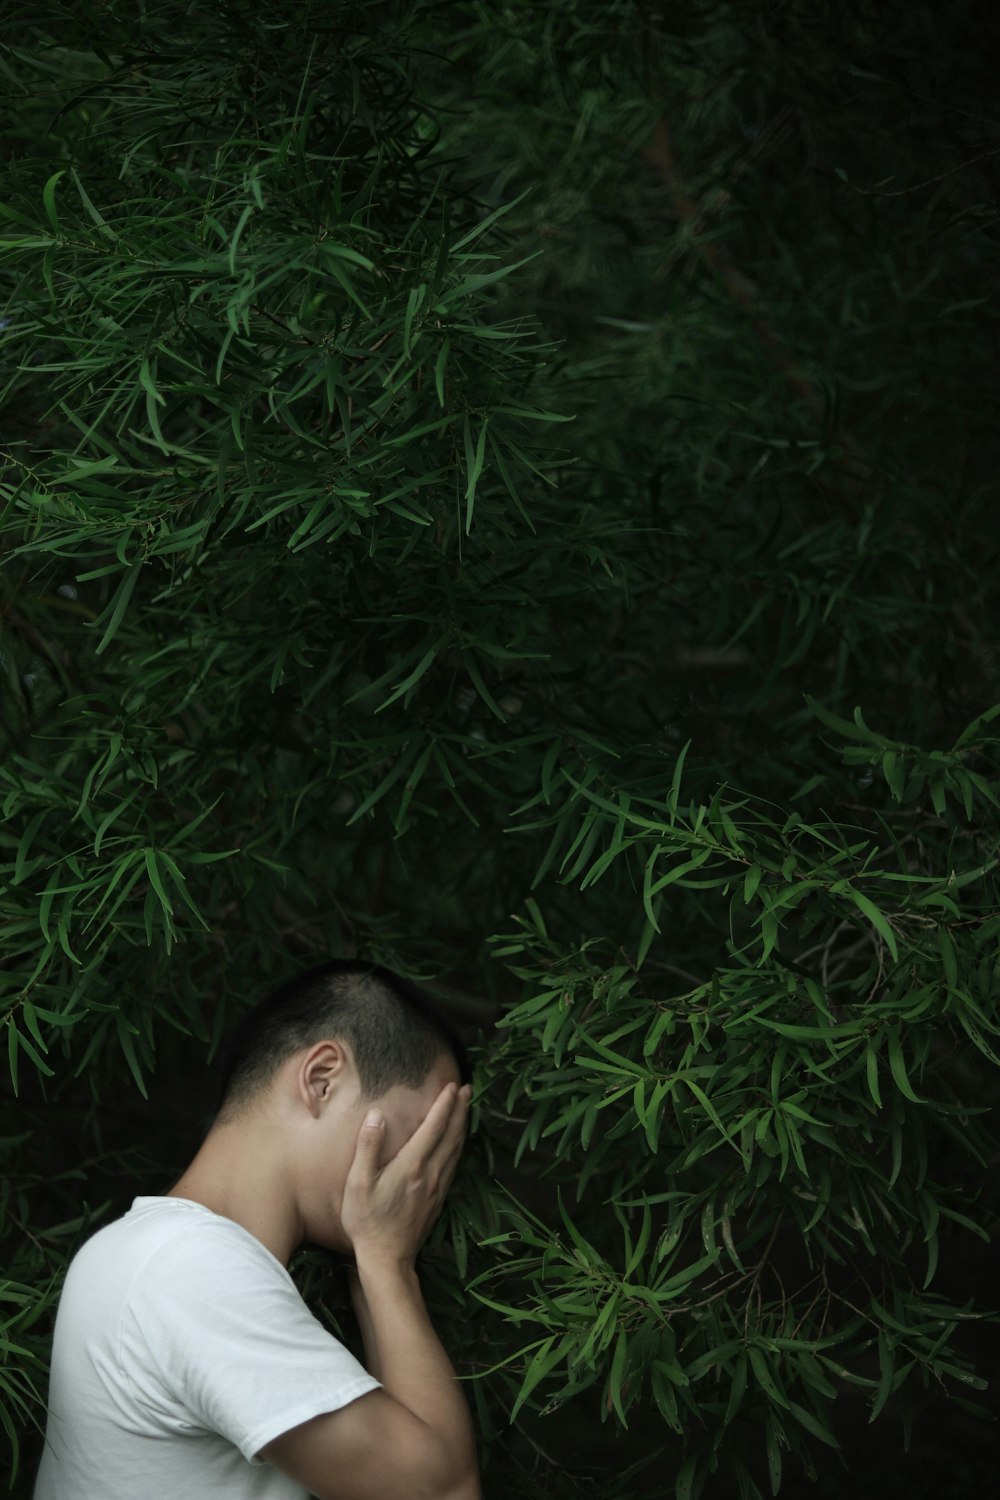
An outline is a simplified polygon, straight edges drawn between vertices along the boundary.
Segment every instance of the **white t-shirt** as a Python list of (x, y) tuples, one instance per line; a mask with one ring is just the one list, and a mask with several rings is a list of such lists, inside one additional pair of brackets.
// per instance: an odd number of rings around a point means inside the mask
[(285, 1267), (246, 1229), (192, 1201), (167, 1197), (138, 1197), (127, 1215), (96, 1233), (73, 1258), (59, 1305), (54, 1338), (46, 1444), (36, 1483), (35, 1500), (303, 1500), (304, 1488), (255, 1456), (274, 1438), (317, 1415), (337, 1410), (381, 1384), (309, 1312)]

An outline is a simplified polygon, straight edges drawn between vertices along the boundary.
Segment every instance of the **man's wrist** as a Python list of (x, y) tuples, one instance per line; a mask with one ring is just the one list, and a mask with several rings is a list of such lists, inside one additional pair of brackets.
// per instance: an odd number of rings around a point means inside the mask
[(403, 1256), (380, 1247), (372, 1247), (367, 1250), (355, 1246), (355, 1261), (357, 1277), (363, 1293), (367, 1284), (375, 1281), (382, 1283), (393, 1281), (419, 1286), (419, 1279), (414, 1258)]

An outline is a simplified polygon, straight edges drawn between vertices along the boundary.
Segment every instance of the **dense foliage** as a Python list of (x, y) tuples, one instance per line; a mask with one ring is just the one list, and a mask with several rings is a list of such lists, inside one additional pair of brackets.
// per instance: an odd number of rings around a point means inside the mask
[[(754, 4), (396, 4), (92, 3), (21, 7), (3, 40), (10, 148), (0, 206), (3, 287), (2, 1014), (10, 1063), (3, 1150), (0, 1415), (23, 1486), (36, 1453), (47, 1335), (65, 1261), (90, 1228), (179, 1171), (203, 1124), (220, 1035), (269, 982), (326, 953), (370, 954), (424, 981), (478, 1034), (476, 1136), (425, 1266), (434, 1313), (475, 1402), (490, 1495), (763, 1496), (804, 1472), (837, 1494), (844, 1407), (885, 1423), (894, 1449), (930, 1387), (961, 1403), (985, 1384), (968, 1355), (969, 1321), (987, 1309), (964, 1270), (997, 1218), (985, 1178), (996, 1157), (1000, 684), (996, 654), (995, 272), (997, 137), (974, 47), (980, 10), (957, 6), (944, 62), (938, 8)], [(335, 1268), (308, 1252), (298, 1270), (315, 1305), (355, 1338)]]

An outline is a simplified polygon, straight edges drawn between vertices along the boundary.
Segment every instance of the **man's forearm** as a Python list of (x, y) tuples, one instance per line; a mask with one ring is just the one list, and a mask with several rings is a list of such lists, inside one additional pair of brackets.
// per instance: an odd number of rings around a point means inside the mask
[(455, 1475), (468, 1476), (460, 1492), (461, 1500), (478, 1500), (480, 1493), (474, 1434), (468, 1407), (453, 1368), (431, 1322), (424, 1303), (417, 1274), (413, 1266), (367, 1261), (358, 1257), (357, 1272), (361, 1295), (354, 1298), (370, 1368), (391, 1397), (405, 1406), (440, 1438), (455, 1461)]
[(349, 1273), (349, 1286), (352, 1303), (362, 1337), (368, 1371), (377, 1379), (381, 1379), (376, 1347), (374, 1329), (367, 1300), (356, 1269), (352, 1266)]

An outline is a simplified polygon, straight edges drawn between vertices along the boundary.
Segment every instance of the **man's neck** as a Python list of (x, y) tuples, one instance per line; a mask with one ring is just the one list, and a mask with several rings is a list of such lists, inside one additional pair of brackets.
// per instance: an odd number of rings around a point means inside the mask
[(214, 1126), (192, 1162), (167, 1195), (194, 1201), (237, 1223), (254, 1235), (285, 1266), (304, 1236), (293, 1194), (289, 1189), (289, 1174), (273, 1148), (273, 1133), (268, 1141), (266, 1134), (241, 1120), (238, 1124)]

